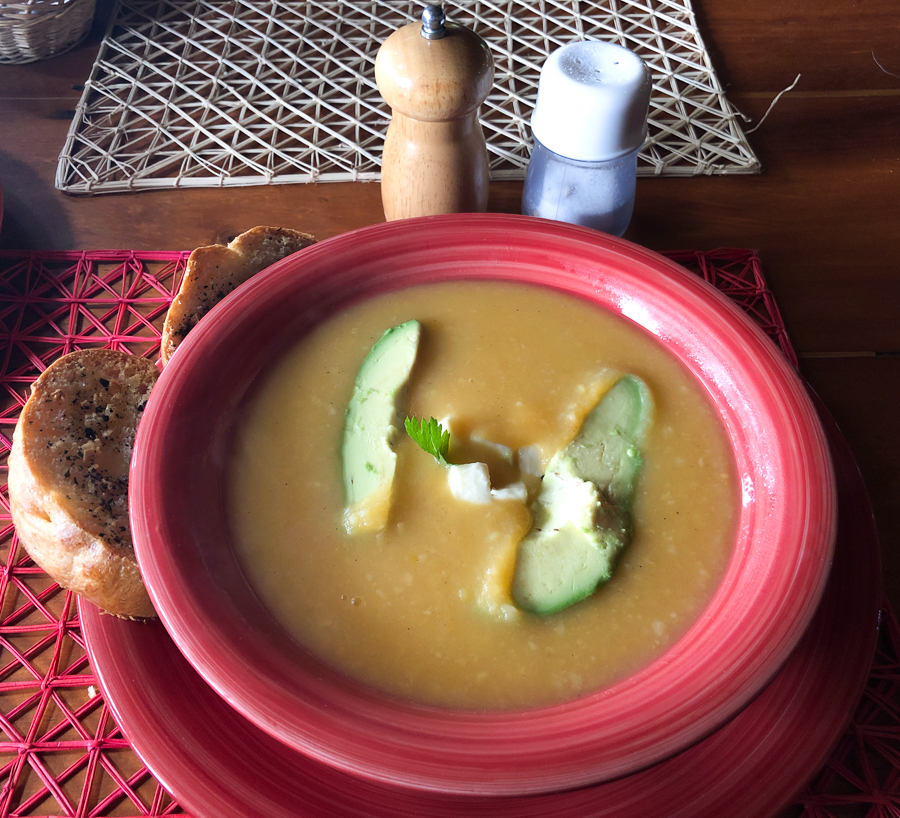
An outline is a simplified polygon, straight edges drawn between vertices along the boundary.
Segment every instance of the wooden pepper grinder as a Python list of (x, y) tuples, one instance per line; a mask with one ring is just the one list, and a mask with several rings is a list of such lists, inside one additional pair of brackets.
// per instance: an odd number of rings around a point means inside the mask
[(441, 5), (429, 5), (423, 10), (421, 23), (412, 23), (395, 31), (382, 45), (376, 57), (375, 72), (377, 86), (394, 114), (386, 135), (382, 163), (382, 201), (387, 220), (457, 212), (485, 212), (487, 205), (489, 173), (486, 145), (477, 114), (493, 83), (493, 62), (485, 40), (463, 26), (446, 21)]

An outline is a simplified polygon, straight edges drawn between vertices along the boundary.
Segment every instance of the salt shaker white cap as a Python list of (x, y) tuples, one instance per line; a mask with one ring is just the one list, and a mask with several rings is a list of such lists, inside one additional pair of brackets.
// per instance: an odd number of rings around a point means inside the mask
[(563, 46), (552, 53), (542, 67), (536, 103), (531, 122), (533, 134), (548, 149), (563, 156), (582, 161), (606, 161), (631, 152), (641, 147), (646, 137), (646, 124), (651, 88), (650, 72), (644, 62), (630, 50), (612, 43), (596, 41), (582, 41)]

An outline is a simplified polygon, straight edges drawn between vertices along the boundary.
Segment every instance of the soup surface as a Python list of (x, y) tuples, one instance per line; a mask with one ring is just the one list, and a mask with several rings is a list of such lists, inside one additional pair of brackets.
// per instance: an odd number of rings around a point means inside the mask
[[(622, 318), (574, 297), (539, 288), (502, 282), (450, 282), (386, 294), (356, 305), (319, 326), (277, 363), (251, 401), (233, 453), (232, 523), (242, 564), (258, 595), (295, 638), (332, 666), (377, 688), (417, 702), (471, 709), (507, 709), (560, 703), (607, 686), (652, 661), (688, 629), (711, 597), (727, 563), (738, 509), (738, 485), (726, 436), (700, 386), (654, 339)], [(584, 418), (619, 371), (635, 373), (650, 385), (655, 406), (633, 509), (635, 537), (619, 561), (612, 580), (587, 599), (549, 617), (520, 612), (512, 603), (509, 587), (517, 543), (532, 524), (527, 502), (498, 499), (485, 506), (456, 500), (448, 487), (447, 469), (415, 445), (402, 429), (402, 416), (448, 418), (454, 437), (451, 462), (487, 461), (495, 488), (519, 479), (516, 457), (511, 464), (487, 441), (513, 449), (537, 446), (544, 464), (575, 436)], [(359, 365), (384, 331), (413, 317), (423, 322), (422, 338), (405, 399), (400, 404), (401, 428), (394, 442), (398, 457), (389, 522), (385, 530), (348, 536), (341, 521), (344, 502), (340, 452), (345, 411)]]

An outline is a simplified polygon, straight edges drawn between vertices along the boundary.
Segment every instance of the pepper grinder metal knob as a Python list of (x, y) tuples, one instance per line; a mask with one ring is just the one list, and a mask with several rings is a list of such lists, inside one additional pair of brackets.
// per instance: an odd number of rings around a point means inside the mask
[(446, 29), (444, 24), (446, 19), (442, 6), (438, 5), (427, 5), (422, 13), (421, 20), (422, 22), (421, 35), (427, 39), (431, 40), (443, 38), (446, 34)]
[(387, 220), (455, 212), (485, 212), (487, 205), (489, 174), (487, 150), (477, 114), (493, 83), (493, 63), (487, 43), (468, 28), (446, 21), (441, 5), (427, 5), (419, 22), (409, 24), (392, 33), (379, 49), (375, 65), (376, 84), (393, 113), (386, 135), (382, 161), (382, 200)]

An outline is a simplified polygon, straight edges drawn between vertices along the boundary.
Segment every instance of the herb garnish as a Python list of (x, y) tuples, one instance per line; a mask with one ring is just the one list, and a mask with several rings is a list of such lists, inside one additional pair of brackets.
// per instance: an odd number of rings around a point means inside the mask
[(428, 420), (423, 419), (419, 420), (412, 416), (405, 418), (405, 428), (410, 437), (425, 451), (434, 456), (437, 461), (443, 465), (448, 465), (446, 458), (449, 448), (450, 432), (442, 427), (439, 422), (432, 417)]

